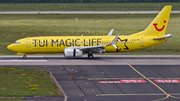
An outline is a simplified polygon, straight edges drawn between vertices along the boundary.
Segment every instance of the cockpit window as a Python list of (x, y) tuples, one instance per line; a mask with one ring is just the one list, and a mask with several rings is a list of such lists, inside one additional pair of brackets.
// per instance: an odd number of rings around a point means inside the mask
[(14, 44), (20, 44), (20, 42), (14, 42)]

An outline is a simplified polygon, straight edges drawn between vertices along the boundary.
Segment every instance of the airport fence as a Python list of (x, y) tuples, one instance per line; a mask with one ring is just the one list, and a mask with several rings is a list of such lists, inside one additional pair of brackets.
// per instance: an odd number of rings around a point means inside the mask
[(172, 2), (180, 2), (180, 0), (0, 0), (0, 3), (157, 3)]

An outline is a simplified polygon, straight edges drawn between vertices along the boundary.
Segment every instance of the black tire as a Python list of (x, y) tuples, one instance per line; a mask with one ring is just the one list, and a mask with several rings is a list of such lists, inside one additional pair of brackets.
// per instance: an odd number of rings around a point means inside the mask
[(26, 55), (23, 55), (23, 59), (26, 59), (27, 58)]
[(91, 59), (93, 59), (93, 55), (92, 54), (88, 54), (88, 58)]

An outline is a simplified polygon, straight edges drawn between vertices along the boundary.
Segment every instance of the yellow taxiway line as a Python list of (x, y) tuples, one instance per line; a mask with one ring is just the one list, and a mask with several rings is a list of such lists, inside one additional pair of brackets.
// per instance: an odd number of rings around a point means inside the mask
[(158, 101), (166, 99), (170, 97), (178, 99), (180, 99), (179, 97), (176, 97), (169, 94), (165, 91), (152, 81), (141, 73), (128, 63), (127, 63), (131, 68), (145, 79), (147, 80), (155, 86), (160, 90), (167, 96), (165, 97), (160, 99), (152, 100), (153, 101)]

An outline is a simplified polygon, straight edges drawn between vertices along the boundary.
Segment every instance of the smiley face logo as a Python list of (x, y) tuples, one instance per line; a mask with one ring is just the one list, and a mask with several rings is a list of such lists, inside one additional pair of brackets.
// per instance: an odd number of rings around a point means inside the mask
[[(165, 26), (164, 24), (162, 28), (158, 28), (157, 25), (159, 24), (155, 23), (153, 24), (156, 30), (158, 31), (162, 31), (165, 27)], [(164, 23), (166, 23), (166, 20), (164, 20)]]

